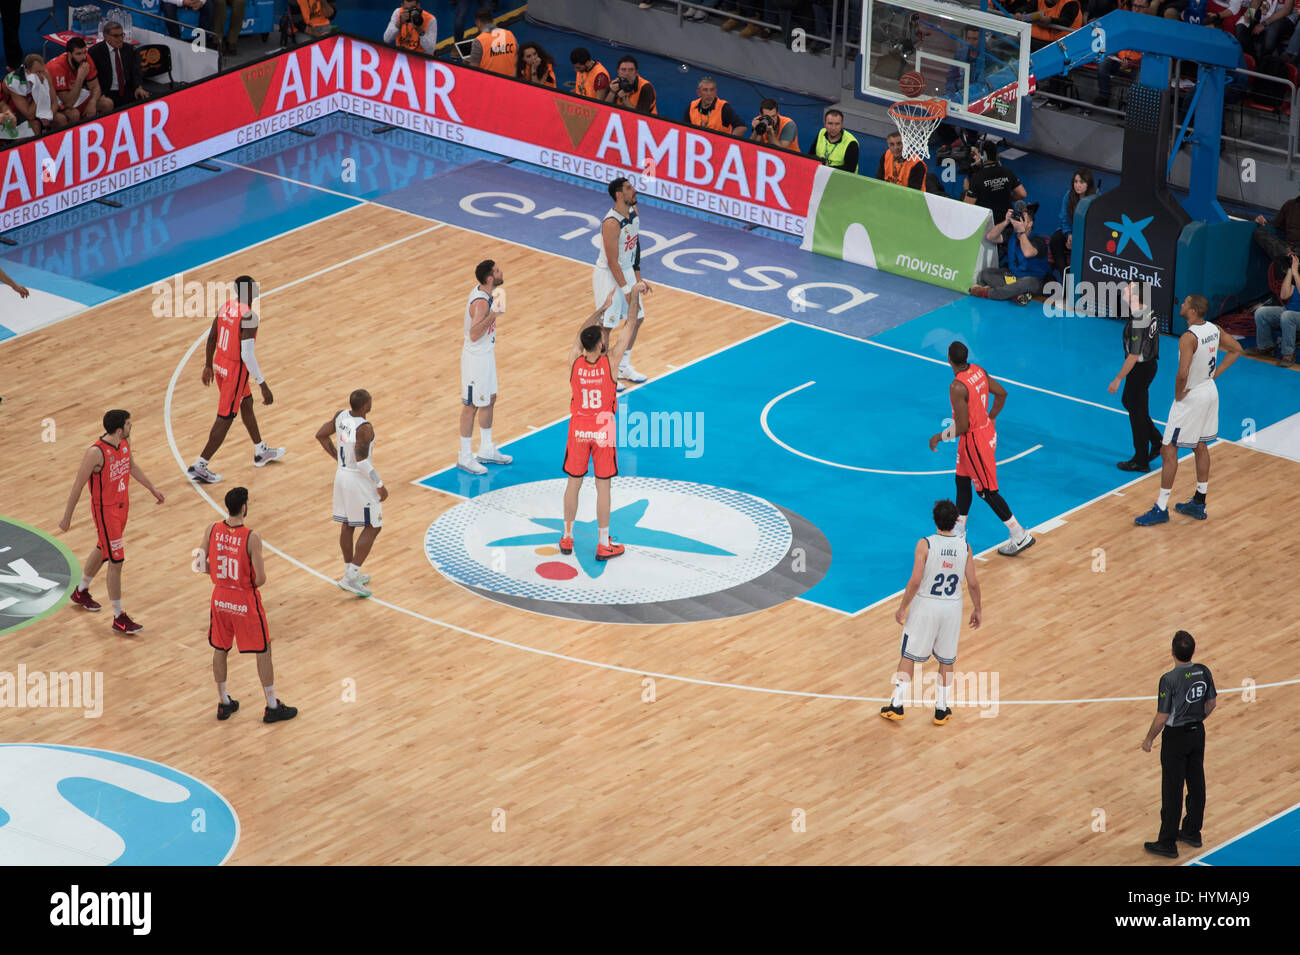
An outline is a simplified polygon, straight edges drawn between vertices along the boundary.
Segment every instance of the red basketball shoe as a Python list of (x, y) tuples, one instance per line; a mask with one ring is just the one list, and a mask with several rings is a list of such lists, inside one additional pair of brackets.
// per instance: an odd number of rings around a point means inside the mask
[(625, 550), (623, 545), (615, 543), (611, 537), (609, 545), (598, 545), (596, 556), (597, 561), (606, 561), (622, 555)]

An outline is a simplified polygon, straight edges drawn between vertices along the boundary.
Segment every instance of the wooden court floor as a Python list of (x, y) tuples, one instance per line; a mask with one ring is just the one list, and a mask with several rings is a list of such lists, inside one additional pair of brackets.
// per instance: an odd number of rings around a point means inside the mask
[[(567, 413), (566, 352), (590, 301), (590, 267), (368, 204), (186, 274), (198, 282), (255, 274), (265, 293), (257, 356), (277, 399), (257, 412), (267, 440), (290, 448), (286, 461), (257, 471), (238, 422), (212, 464), (225, 478), (213, 497), (240, 483), (251, 488), (250, 523), (271, 547), (263, 596), (272, 629), (278, 693), (302, 711), (293, 723), (265, 727), (253, 660), (230, 655), (230, 690), (247, 705), (229, 722), (217, 723), (206, 635), (210, 581), (191, 570), (191, 550), (216, 513), (185, 478), (168, 445), (165, 400), (177, 373), (170, 419), (182, 459), (195, 457), (214, 415), (215, 393), (199, 383), (206, 318), (154, 318), (147, 289), (2, 346), (6, 461), (0, 469), (0, 512), (54, 533), (79, 459), (110, 406), (133, 412), (135, 457), (168, 499), (159, 506), (137, 485), (126, 536), (125, 607), (146, 629), (131, 639), (111, 632), (109, 616), (68, 607), (0, 642), (0, 669), (104, 671), (104, 716), (48, 708), (4, 712), (2, 740), (91, 746), (153, 759), (201, 778), (233, 803), (242, 829), (233, 864), (532, 863), (1153, 864), (1140, 845), (1158, 830), (1159, 755), (1140, 751), (1153, 702), (1001, 704), (994, 716), (959, 707), (951, 724), (936, 728), (919, 706), (899, 725), (878, 719), (879, 704), (782, 695), (659, 679), (648, 703), (641, 676), (502, 646), (464, 631), (586, 660), (719, 682), (857, 696), (885, 695), (899, 647), (893, 600), (853, 619), (800, 601), (734, 620), (656, 627), (622, 627), (552, 619), (486, 601), (448, 582), (429, 566), (420, 542), (430, 522), (457, 499), (408, 483), (454, 460), (462, 316), (475, 262), (496, 257), (505, 270), (511, 305), (497, 332), (501, 396), (495, 432), (502, 442)], [(1211, 520), (1142, 531), (1130, 519), (1155, 494), (1157, 475), (1078, 511), (1020, 558), (981, 563), (986, 626), (963, 634), (959, 670), (995, 675), (1004, 702), (1153, 696), (1174, 629), (1190, 629), (1218, 682), (1221, 703), (1208, 726), (1206, 850), (1293, 804), (1300, 784), (1300, 750), (1289, 743), (1300, 685), (1260, 689), (1251, 703), (1231, 689), (1300, 677), (1300, 628), (1279, 579), (1300, 563), (1300, 538), (1278, 523), (1300, 475), (1297, 464), (1234, 445), (1214, 448)], [(333, 467), (312, 435), (357, 386), (373, 392), (377, 466), (391, 490), (383, 529), (367, 567), (380, 605), (340, 592), (336, 525), (330, 520)], [(762, 330), (778, 320), (663, 287), (636, 350), (638, 368), (654, 376)], [(64, 540), (81, 559), (95, 540), (85, 495)], [(57, 441), (41, 441), (44, 419), (55, 418)], [(1106, 571), (1093, 571), (1097, 547), (1107, 553)], [(493, 831), (495, 809), (505, 810), (505, 832)], [(906, 582), (908, 555), (900, 553), (898, 587)], [(108, 605), (102, 571), (92, 593)], [(346, 680), (355, 681), (356, 702), (343, 701)], [(1193, 480), (1184, 466), (1176, 494)]]

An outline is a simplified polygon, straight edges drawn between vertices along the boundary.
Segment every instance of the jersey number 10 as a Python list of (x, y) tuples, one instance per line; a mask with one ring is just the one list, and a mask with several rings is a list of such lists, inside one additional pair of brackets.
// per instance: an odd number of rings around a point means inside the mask
[(219, 331), (218, 342), (218, 350), (222, 351), (226, 350), (229, 338), (229, 328), (225, 327), (221, 327)]

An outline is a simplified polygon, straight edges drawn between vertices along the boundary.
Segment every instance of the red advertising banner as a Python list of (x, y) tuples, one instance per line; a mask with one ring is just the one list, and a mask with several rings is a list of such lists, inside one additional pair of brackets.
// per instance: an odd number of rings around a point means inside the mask
[(818, 163), (805, 157), (673, 123), (498, 76), (412, 55), (347, 36), (335, 36), (212, 78), (165, 96), (0, 152), (0, 231), (5, 231), (340, 110), (597, 181), (627, 175), (641, 193), (802, 236)]

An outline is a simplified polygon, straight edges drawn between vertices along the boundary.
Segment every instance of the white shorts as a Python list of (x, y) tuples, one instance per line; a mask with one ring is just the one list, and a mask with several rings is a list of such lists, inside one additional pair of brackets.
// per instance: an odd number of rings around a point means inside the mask
[(902, 656), (916, 662), (926, 662), (932, 655), (942, 664), (954, 664), (957, 654), (959, 637), (963, 616), (963, 602), (958, 600), (935, 600), (918, 595), (909, 607), (902, 643)]
[(461, 363), (462, 385), (461, 395), (463, 404), (467, 406), (486, 407), (491, 404), (491, 399), (497, 392), (497, 378), (494, 351), (483, 354), (475, 354), (463, 349)]
[(334, 487), (333, 520), (354, 527), (382, 527), (382, 507), (377, 490), (367, 477), (358, 472), (340, 468), (336, 470)]
[[(596, 308), (603, 305), (610, 292), (618, 288), (612, 272), (605, 268), (593, 268), (593, 291)], [(620, 292), (616, 292), (609, 308), (603, 316), (603, 325), (607, 328), (615, 328), (627, 315), (627, 300)], [(644, 318), (644, 303), (642, 299), (638, 308), (638, 318)]]
[(1218, 396), (1217, 385), (1211, 380), (1195, 387), (1182, 401), (1173, 401), (1163, 436), (1163, 444), (1172, 444), (1182, 448), (1194, 448), (1200, 443), (1217, 439), (1218, 421)]

